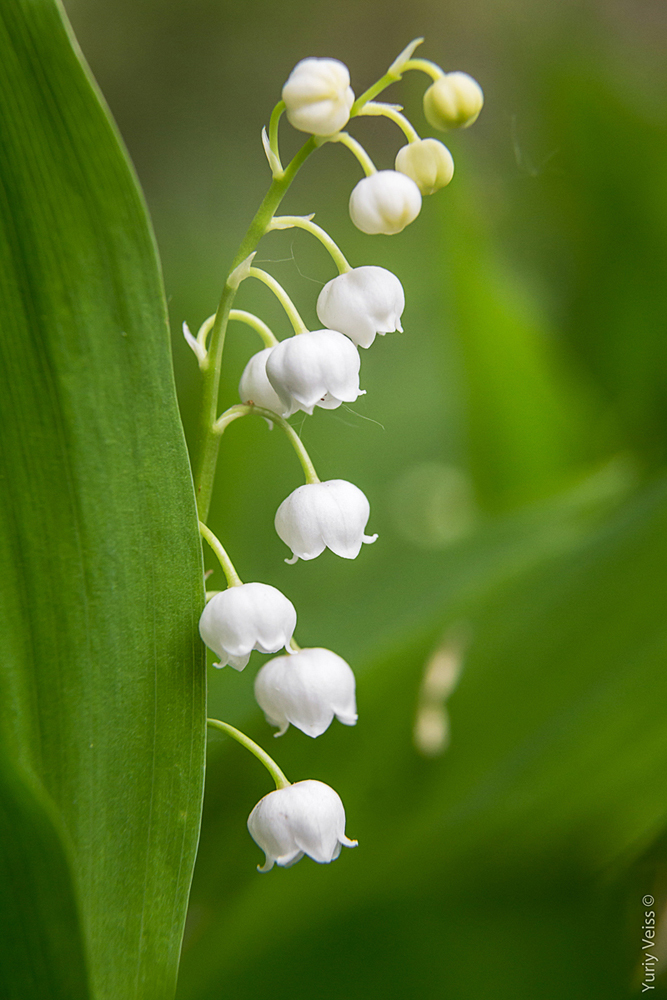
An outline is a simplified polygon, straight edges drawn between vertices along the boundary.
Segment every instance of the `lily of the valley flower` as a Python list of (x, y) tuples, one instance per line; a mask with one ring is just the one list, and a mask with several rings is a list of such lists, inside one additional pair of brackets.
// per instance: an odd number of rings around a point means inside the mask
[(317, 301), (317, 316), (325, 326), (343, 333), (353, 341), (357, 346), (367, 348), (373, 343), (376, 335), (402, 330), (400, 319), (406, 303), (403, 288), (398, 278), (385, 268), (370, 265), (355, 268), (338, 276), (327, 283), (322, 290)]
[(475, 122), (481, 111), (484, 101), (483, 91), (479, 84), (466, 73), (457, 71), (446, 74), (431, 85), (424, 94), (424, 111), (426, 119), (433, 127), (444, 131), (457, 128), (467, 128)]
[(354, 402), (363, 392), (359, 387), (360, 358), (356, 348), (349, 338), (334, 330), (320, 330), (298, 334), (283, 341), (271, 350), (266, 363), (266, 373), (285, 410), (291, 413), (298, 409), (312, 415), (315, 405), (327, 409), (337, 408), (343, 402)]
[(290, 416), (293, 411), (285, 405), (273, 388), (267, 377), (266, 368), (267, 360), (274, 348), (269, 346), (251, 357), (244, 370), (239, 385), (239, 395), (242, 403), (251, 403), (269, 410), (283, 417)]
[(396, 170), (403, 173), (416, 182), (422, 195), (430, 195), (449, 184), (452, 179), (454, 171), (454, 162), (450, 152), (444, 144), (434, 138), (427, 138), (406, 144), (398, 152), (395, 163)]
[(303, 648), (294, 655), (277, 657), (262, 666), (255, 680), (255, 696), (269, 723), (280, 727), (276, 737), (285, 733), (290, 723), (311, 737), (318, 737), (328, 728), (335, 715), (344, 725), (353, 726), (357, 720), (354, 674), (346, 661), (332, 651), (321, 648)]
[(391, 170), (382, 170), (363, 178), (352, 191), (349, 202), (349, 210), (352, 221), (361, 231), (370, 234), (383, 234), (392, 235), (400, 232), (417, 217), (420, 211), (422, 200), (420, 191), (414, 181), (403, 173)]
[(325, 58), (306, 58), (295, 66), (283, 88), (282, 98), (286, 106), (286, 116), (295, 129), (321, 136), (332, 135), (342, 129), (349, 119), (350, 110), (354, 101), (354, 94), (350, 86), (349, 70), (340, 60)]
[(323, 482), (306, 484), (296, 489), (282, 502), (275, 516), (275, 525), (278, 535), (292, 550), (293, 558), (287, 562), (294, 563), (299, 559), (310, 560), (317, 557), (328, 547), (336, 554), (347, 559), (357, 558), (363, 543), (369, 544), (377, 540), (378, 535), (366, 536), (364, 531), (370, 515), (370, 505), (364, 493), (352, 483), (341, 480), (331, 480)]
[(206, 645), (220, 657), (220, 661), (216, 666), (223, 667), (228, 664), (241, 671), (248, 662), (252, 649), (265, 653), (275, 653), (284, 647), (290, 653), (290, 644), (296, 624), (296, 612), (294, 606), (280, 591), (270, 585), (254, 582), (230, 587), (214, 596), (205, 607), (200, 619), (199, 628), (201, 636)]
[(345, 836), (345, 812), (341, 799), (331, 787), (317, 780), (305, 780), (271, 792), (262, 798), (252, 811), (248, 820), (248, 829), (253, 839), (266, 855), (264, 866), (258, 867), (259, 872), (267, 872), (276, 864), (287, 868), (299, 861), (305, 854), (321, 865), (338, 858), (342, 846), (355, 847), (358, 843)]

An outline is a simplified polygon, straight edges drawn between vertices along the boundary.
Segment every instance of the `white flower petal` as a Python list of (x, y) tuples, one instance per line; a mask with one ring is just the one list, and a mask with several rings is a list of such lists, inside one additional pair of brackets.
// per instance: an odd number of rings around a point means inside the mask
[(332, 480), (321, 483), (304, 485), (296, 489), (279, 507), (275, 517), (276, 532), (291, 549), (294, 555), (304, 560), (314, 559), (327, 547), (341, 557), (351, 559), (358, 555), (363, 543), (373, 543), (378, 536), (366, 536), (364, 532), (370, 513), (370, 506), (363, 492), (351, 483), (341, 480)]
[(331, 135), (341, 130), (349, 119), (349, 114), (355, 96), (350, 86), (350, 77), (346, 66), (338, 60), (325, 58), (308, 58), (301, 61), (295, 66), (283, 88), (282, 97), (285, 103), (287, 118), (296, 129), (317, 135)]
[(421, 194), (415, 182), (404, 174), (396, 171), (384, 170), (375, 173), (361, 180), (352, 191), (349, 203), (349, 210), (352, 221), (360, 230), (368, 234), (383, 234), (392, 235), (400, 232), (419, 215), (422, 201)]
[(265, 653), (272, 653), (289, 646), (296, 624), (296, 612), (291, 602), (276, 588), (260, 583), (251, 583), (229, 588), (217, 594), (209, 601), (201, 615), (199, 627), (203, 641), (219, 656), (221, 666), (228, 664), (241, 671), (248, 662), (250, 653), (254, 648)]
[(248, 820), (248, 828), (251, 835), (260, 848), (265, 852), (266, 860), (260, 871), (269, 871), (275, 862), (280, 866), (287, 867), (297, 862), (305, 853), (319, 863), (328, 863), (338, 857), (341, 845), (352, 847), (357, 846), (357, 842), (345, 837), (345, 814), (342, 802), (336, 792), (324, 783), (314, 780), (306, 780), (272, 792), (262, 798), (252, 811)]
[(296, 335), (283, 341), (271, 350), (266, 362), (266, 374), (271, 385), (286, 408), (293, 412), (298, 408), (311, 415), (316, 405), (325, 408), (336, 408), (343, 402), (354, 402), (361, 393), (359, 386), (360, 359), (358, 352), (349, 339), (339, 332), (331, 330), (319, 330)]
[(252, 356), (246, 365), (239, 384), (239, 397), (243, 403), (251, 403), (269, 410), (283, 417), (287, 417), (291, 415), (290, 407), (286, 407), (269, 382), (266, 372), (266, 363), (274, 348), (268, 347)]
[(281, 736), (290, 723), (311, 737), (318, 737), (330, 726), (335, 714), (344, 725), (354, 725), (357, 720), (354, 674), (346, 661), (332, 651), (320, 648), (305, 648), (290, 656), (277, 657), (265, 664), (258, 673), (255, 682), (255, 696), (269, 723), (281, 727)]
[(372, 344), (377, 334), (383, 335), (390, 332), (401, 331), (400, 319), (405, 306), (404, 290), (398, 278), (385, 268), (370, 265), (355, 268), (329, 281), (322, 290), (317, 300), (317, 314), (320, 321), (328, 328), (339, 331), (349, 337), (357, 346), (367, 348)]

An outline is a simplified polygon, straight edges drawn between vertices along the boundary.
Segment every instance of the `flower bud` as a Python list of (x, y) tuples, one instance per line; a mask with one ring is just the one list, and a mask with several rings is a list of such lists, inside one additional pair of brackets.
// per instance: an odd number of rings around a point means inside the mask
[(364, 531), (370, 515), (370, 505), (364, 493), (353, 484), (342, 480), (332, 480), (324, 482), (307, 484), (296, 489), (282, 502), (275, 516), (275, 527), (280, 538), (292, 549), (293, 557), (289, 562), (294, 563), (297, 559), (310, 560), (317, 557), (327, 547), (342, 558), (353, 559), (358, 555), (363, 543), (369, 544), (377, 540), (377, 535), (365, 536)]
[(454, 162), (450, 152), (444, 144), (433, 138), (427, 138), (404, 145), (398, 152), (395, 163), (396, 170), (410, 177), (418, 186), (422, 195), (429, 195), (448, 185), (453, 177), (454, 169)]
[(404, 174), (390, 170), (382, 170), (362, 179), (352, 191), (349, 202), (349, 210), (352, 221), (358, 229), (368, 234), (395, 234), (400, 232), (417, 217), (421, 208), (421, 195), (415, 182)]
[(328, 728), (335, 716), (345, 725), (355, 725), (357, 720), (354, 674), (346, 661), (332, 651), (321, 648), (305, 648), (290, 656), (280, 656), (269, 661), (260, 669), (255, 681), (255, 696), (269, 723), (280, 727), (276, 737), (285, 733), (290, 723), (311, 737), (318, 737)]
[(289, 653), (291, 640), (296, 624), (296, 612), (293, 605), (280, 591), (269, 585), (254, 582), (231, 587), (217, 594), (209, 601), (201, 615), (199, 626), (201, 636), (206, 645), (220, 657), (219, 668), (228, 664), (241, 671), (246, 665), (253, 649), (266, 653), (274, 653), (284, 647)]
[(269, 410), (283, 417), (291, 415), (292, 410), (286, 407), (273, 388), (268, 379), (266, 372), (266, 363), (274, 347), (268, 347), (253, 355), (246, 365), (239, 384), (239, 395), (242, 403), (251, 403)]
[(467, 128), (475, 122), (483, 106), (484, 98), (482, 89), (472, 77), (463, 72), (452, 72), (437, 80), (428, 88), (424, 95), (424, 111), (426, 119), (434, 128), (445, 131), (457, 128)]
[(342, 846), (354, 847), (358, 844), (345, 836), (345, 812), (341, 799), (331, 787), (317, 780), (305, 780), (271, 792), (262, 798), (252, 811), (248, 820), (248, 829), (253, 839), (266, 855), (265, 864), (257, 869), (261, 872), (268, 872), (276, 862), (281, 867), (288, 867), (296, 863), (306, 854), (319, 864), (329, 863), (338, 857)]
[(354, 101), (354, 94), (349, 85), (350, 79), (347, 67), (337, 59), (321, 58), (308, 58), (299, 62), (292, 71), (282, 91), (282, 98), (286, 106), (286, 116), (295, 129), (321, 136), (329, 136), (341, 130), (349, 119), (349, 113)]
[(329, 281), (322, 290), (317, 300), (317, 314), (320, 321), (329, 328), (339, 331), (351, 339), (357, 346), (367, 348), (372, 344), (377, 334), (383, 335), (389, 332), (402, 331), (400, 320), (405, 304), (404, 292), (400, 281), (393, 273), (381, 267), (372, 265), (355, 268)]
[(315, 405), (327, 409), (337, 408), (343, 402), (354, 402), (363, 392), (359, 387), (360, 358), (357, 349), (347, 337), (335, 330), (321, 330), (298, 334), (283, 341), (272, 349), (266, 364), (266, 371), (269, 381), (283, 404), (284, 409), (292, 413), (299, 409), (312, 415)]

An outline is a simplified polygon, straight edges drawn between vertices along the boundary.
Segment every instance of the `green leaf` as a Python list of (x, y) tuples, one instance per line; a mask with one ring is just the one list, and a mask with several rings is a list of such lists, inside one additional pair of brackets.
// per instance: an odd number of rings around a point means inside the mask
[(199, 824), (203, 777), (205, 698), (202, 647), (195, 628), (203, 600), (201, 557), (191, 480), (175, 399), (163, 293), (152, 233), (137, 185), (110, 120), (75, 51), (59, 8), (52, 0), (18, 0), (0, 7), (0, 406), (0, 648), (3, 664), (0, 707), (3, 735), (16, 760), (41, 783), (54, 802), (71, 845), (72, 868), (95, 998), (167, 998), (173, 993)]
[(83, 941), (68, 861), (64, 851), (55, 811), (44, 795), (20, 778), (3, 753), (0, 759), (0, 928), (2, 955), (0, 966), (0, 994), (4, 1000), (89, 1000)]

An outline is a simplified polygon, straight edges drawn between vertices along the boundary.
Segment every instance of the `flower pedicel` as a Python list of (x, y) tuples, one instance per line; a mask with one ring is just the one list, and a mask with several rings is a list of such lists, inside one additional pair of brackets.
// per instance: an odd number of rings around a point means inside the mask
[[(422, 139), (398, 107), (375, 100), (384, 89), (412, 69), (426, 73), (432, 80), (423, 100), (427, 121), (437, 129), (466, 128), (478, 117), (484, 100), (480, 86), (464, 72), (446, 73), (434, 63), (413, 56), (421, 38), (409, 44), (380, 79), (355, 100), (346, 66), (334, 58), (301, 59), (289, 75), (262, 139), (273, 181), (236, 254), (216, 312), (204, 322), (195, 338), (183, 323), (184, 337), (196, 356), (202, 376), (202, 400), (195, 466), (195, 483), (201, 533), (217, 556), (227, 581), (227, 589), (213, 593), (200, 618), (201, 638), (226, 663), (242, 671), (254, 650), (264, 653), (287, 652), (263, 665), (255, 681), (255, 695), (269, 722), (284, 733), (290, 724), (312, 737), (321, 736), (335, 717), (350, 727), (357, 721), (354, 673), (339, 655), (322, 648), (299, 649), (293, 639), (297, 613), (288, 598), (267, 583), (242, 583), (224, 547), (207, 525), (220, 437), (233, 421), (254, 413), (288, 435), (306, 478), (280, 505), (275, 516), (276, 531), (294, 553), (289, 562), (314, 559), (327, 548), (346, 559), (357, 558), (363, 545), (377, 540), (365, 534), (371, 506), (360, 488), (340, 478), (321, 482), (300, 437), (286, 418), (300, 410), (310, 416), (315, 408), (334, 409), (361, 396), (359, 347), (370, 348), (378, 335), (400, 331), (405, 298), (400, 280), (389, 271), (372, 263), (353, 268), (331, 237), (308, 216), (280, 216), (275, 213), (305, 158), (329, 143), (341, 143), (354, 155), (365, 175), (353, 188), (348, 202), (351, 221), (366, 234), (396, 235), (419, 216), (423, 198), (448, 185), (455, 169), (448, 149), (435, 138)], [(343, 846), (357, 846), (345, 833), (345, 811), (338, 793), (320, 781), (310, 779), (291, 784), (275, 762), (261, 747), (226, 722), (208, 719), (209, 726), (230, 735), (263, 762), (277, 786), (252, 809), (247, 828), (267, 857), (261, 871), (290, 866), (306, 854), (320, 864), (337, 858)], [(339, 273), (326, 283), (317, 300), (317, 315), (325, 329), (309, 331), (288, 294), (273, 276), (252, 264), (260, 239), (275, 229), (301, 228), (323, 243)], [(249, 326), (264, 344), (247, 362), (239, 387), (241, 402), (218, 415), (218, 401), (225, 334), (229, 320)], [(387, 118), (401, 129), (408, 143), (399, 150), (394, 169), (378, 170), (361, 143), (343, 130), (351, 118), (371, 115)], [(261, 281), (276, 295), (293, 329), (293, 335), (280, 341), (259, 316), (231, 307), (241, 286), (250, 277)], [(278, 134), (283, 113), (294, 128), (310, 136), (286, 167), (281, 162)]]

